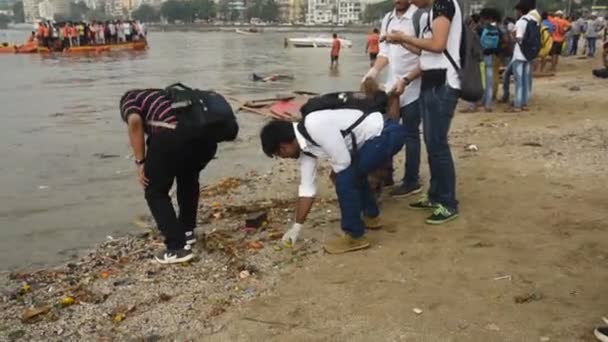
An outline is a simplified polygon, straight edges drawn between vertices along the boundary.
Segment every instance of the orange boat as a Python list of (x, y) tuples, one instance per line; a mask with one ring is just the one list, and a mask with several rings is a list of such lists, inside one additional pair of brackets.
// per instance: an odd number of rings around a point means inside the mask
[(13, 45), (0, 45), (0, 53), (17, 53), (17, 46)]
[[(130, 42), (116, 44), (104, 45), (92, 45), (71, 47), (67, 48), (62, 51), (55, 51), (67, 54), (75, 54), (98, 53), (116, 51), (141, 51), (147, 49), (147, 42), (144, 40), (140, 41)], [(54, 52), (45, 47), (38, 47), (36, 52), (43, 53), (50, 53)]]

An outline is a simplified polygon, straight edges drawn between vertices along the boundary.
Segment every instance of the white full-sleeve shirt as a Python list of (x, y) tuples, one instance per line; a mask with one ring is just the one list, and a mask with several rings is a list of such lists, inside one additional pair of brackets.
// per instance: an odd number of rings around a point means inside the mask
[[(318, 146), (307, 140), (297, 129), (297, 123), (294, 123), (294, 127), (296, 138), (302, 152), (299, 160), (300, 166), (300, 176), (299, 197), (314, 197), (316, 193), (316, 178), (318, 159), (323, 158), (329, 160), (333, 170), (336, 174), (351, 166), (351, 152), (354, 143), (349, 135), (344, 137), (341, 131), (347, 129), (363, 115), (362, 111), (354, 109), (338, 109), (336, 110), (324, 110), (313, 112), (307, 115), (305, 121), (306, 131)], [(384, 119), (381, 113), (377, 112), (368, 115), (353, 131), (357, 144), (357, 148), (361, 147), (365, 142), (381, 135), (384, 125)]]

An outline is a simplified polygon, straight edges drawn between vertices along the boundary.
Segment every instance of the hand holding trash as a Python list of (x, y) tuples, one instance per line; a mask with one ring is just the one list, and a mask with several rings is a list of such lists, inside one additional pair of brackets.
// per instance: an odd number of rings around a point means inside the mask
[(376, 79), (378, 72), (373, 66), (363, 77), (361, 81), (361, 83), (364, 83), (368, 78), (375, 79)]
[(294, 246), (297, 240), (302, 227), (302, 224), (296, 223), (294, 223), (292, 227), (283, 235), (282, 240), (285, 245), (290, 246)]

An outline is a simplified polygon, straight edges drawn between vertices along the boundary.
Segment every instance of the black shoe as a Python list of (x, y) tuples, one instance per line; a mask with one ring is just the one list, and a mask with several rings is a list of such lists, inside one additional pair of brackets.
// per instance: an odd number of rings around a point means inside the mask
[(432, 210), (436, 208), (436, 204), (435, 204), (430, 201), (429, 201), (428, 197), (425, 193), (417, 202), (411, 203), (410, 203), (408, 207), (413, 210)]
[(174, 250), (168, 250), (161, 252), (155, 256), (156, 261), (161, 264), (169, 264), (180, 263), (188, 261), (192, 259), (194, 255), (193, 254), (190, 246), (187, 245), (180, 249)]
[(403, 184), (398, 187), (394, 188), (390, 193), (391, 197), (398, 198), (405, 198), (421, 192), (422, 190), (422, 186), (418, 183), (414, 184)]
[(594, 332), (594, 334), (597, 340), (600, 341), (604, 342), (608, 342), (608, 326), (600, 326), (602, 327), (597, 327)]
[(193, 246), (196, 242), (196, 237), (194, 234), (193, 230), (189, 230), (191, 231), (186, 231), (185, 235), (186, 239), (186, 244), (190, 246)]
[(433, 225), (440, 225), (451, 221), (455, 219), (459, 216), (457, 211), (449, 209), (439, 204), (435, 209), (432, 215), (427, 218), (426, 223)]
[(383, 180), (382, 186), (386, 188), (394, 186), (395, 184), (394, 180), (391, 178), (389, 179), (387, 179)]

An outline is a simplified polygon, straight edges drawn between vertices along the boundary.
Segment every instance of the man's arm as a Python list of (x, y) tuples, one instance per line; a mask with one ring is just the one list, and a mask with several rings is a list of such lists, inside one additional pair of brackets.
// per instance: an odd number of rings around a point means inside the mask
[(300, 178), (299, 195), (296, 206), (295, 222), (302, 225), (305, 221), (312, 207), (316, 193), (316, 183), (317, 163), (317, 159), (307, 155), (302, 155), (300, 158)]
[(145, 157), (145, 145), (144, 130), (144, 126), (142, 118), (139, 114), (131, 114), (128, 118), (128, 131), (130, 143), (133, 151), (134, 157), (137, 160), (143, 160)]
[(451, 20), (444, 16), (439, 16), (433, 20), (432, 27), (433, 31), (433, 35), (430, 39), (426, 39), (409, 36), (401, 32), (393, 32), (388, 34), (387, 39), (390, 42), (398, 44), (406, 44), (422, 50), (429, 51), (436, 53), (440, 53), (446, 50)]

